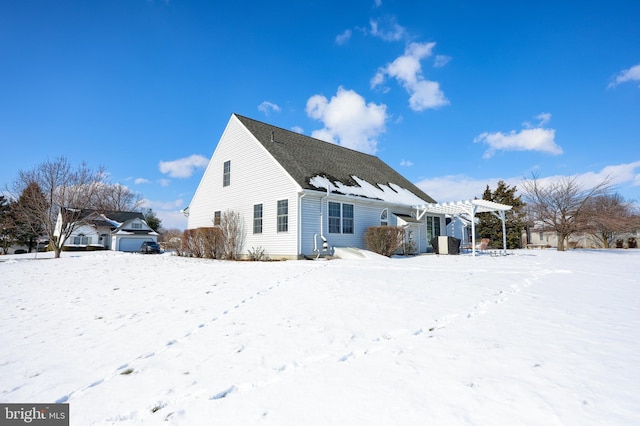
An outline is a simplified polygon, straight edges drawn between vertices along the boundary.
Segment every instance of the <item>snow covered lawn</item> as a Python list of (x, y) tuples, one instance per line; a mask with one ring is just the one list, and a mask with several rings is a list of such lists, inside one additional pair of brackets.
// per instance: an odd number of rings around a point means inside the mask
[(0, 256), (0, 402), (70, 403), (71, 425), (143, 424), (398, 425), (613, 425), (640, 424), (640, 250), (584, 251), (523, 250), (506, 257), (430, 256), (388, 259), (375, 256), (362, 260), (292, 261), (267, 263), (211, 261), (175, 257), (104, 252), (80, 254), (63, 253), (61, 260), (48, 259), (49, 254)]

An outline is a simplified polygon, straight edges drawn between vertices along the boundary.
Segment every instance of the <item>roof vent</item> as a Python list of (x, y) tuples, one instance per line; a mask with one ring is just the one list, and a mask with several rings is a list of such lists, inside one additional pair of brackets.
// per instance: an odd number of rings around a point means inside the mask
[(274, 137), (274, 131), (272, 130), (271, 129), (270, 140), (272, 143), (275, 142)]

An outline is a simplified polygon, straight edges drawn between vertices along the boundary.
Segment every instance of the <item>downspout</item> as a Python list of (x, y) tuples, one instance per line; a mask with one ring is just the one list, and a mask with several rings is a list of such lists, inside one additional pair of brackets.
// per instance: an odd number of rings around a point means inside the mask
[(327, 182), (326, 195), (321, 198), (320, 207), (320, 235), (322, 242), (322, 248), (326, 250), (327, 246), (327, 240), (325, 236), (324, 235), (323, 229), (324, 215), (324, 208), (325, 200), (328, 199), (330, 191), (329, 188), (329, 182)]
[(303, 191), (298, 194), (298, 210), (297, 225), (298, 243), (297, 241), (298, 247), (298, 255), (301, 259), (303, 255), (302, 242), (302, 199), (307, 194)]

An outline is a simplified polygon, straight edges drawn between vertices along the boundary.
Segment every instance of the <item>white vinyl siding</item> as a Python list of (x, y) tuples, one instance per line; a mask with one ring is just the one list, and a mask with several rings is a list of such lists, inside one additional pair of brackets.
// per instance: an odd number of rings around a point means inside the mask
[[(314, 254), (314, 238), (317, 246), (321, 248), (322, 242), (320, 237), (324, 234), (328, 241), (330, 247), (356, 247), (365, 248), (364, 233), (369, 226), (380, 226), (381, 212), (388, 207), (388, 225), (393, 226), (397, 225), (395, 216), (390, 212), (395, 212), (409, 215), (416, 212), (407, 206), (385, 207), (384, 203), (374, 200), (354, 199), (349, 197), (332, 195), (329, 200), (320, 193), (316, 194), (308, 193), (302, 199), (301, 213), (302, 217), (301, 225), (302, 229), (301, 238), (301, 247), (302, 253), (310, 256)], [(329, 233), (329, 202), (345, 203), (353, 205), (353, 234)], [(425, 252), (427, 245), (425, 239), (426, 233), (424, 224), (420, 229), (420, 238), (419, 242), (421, 251)], [(322, 229), (319, 221), (323, 218)]]
[[(213, 212), (231, 210), (240, 213), (246, 233), (245, 242), (242, 253), (246, 254), (252, 248), (262, 247), (270, 257), (298, 255), (297, 238), (298, 193), (302, 190), (265, 149), (236, 118), (232, 117), (219, 142), (189, 206), (188, 229), (213, 226)], [(288, 199), (288, 232), (277, 232), (277, 200)], [(227, 187), (220, 185), (220, 174), (226, 161), (232, 162), (233, 175), (232, 184)], [(262, 233), (253, 234), (254, 205), (263, 204)]]

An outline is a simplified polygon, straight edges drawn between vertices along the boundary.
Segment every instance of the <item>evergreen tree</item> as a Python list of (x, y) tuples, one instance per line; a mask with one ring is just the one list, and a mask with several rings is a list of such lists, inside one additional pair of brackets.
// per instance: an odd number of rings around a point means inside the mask
[(148, 209), (144, 212), (144, 216), (145, 220), (149, 226), (150, 227), (156, 232), (160, 232), (161, 224), (162, 221), (150, 207), (149, 209)]
[(43, 206), (48, 206), (44, 193), (37, 183), (32, 182), (26, 186), (12, 209), (12, 214), (14, 221), (14, 236), (17, 243), (28, 247), (30, 253), (37, 245), (39, 236), (45, 233), (41, 219), (37, 213)]
[(12, 218), (10, 201), (4, 196), (0, 194), (0, 244), (1, 254), (6, 254), (14, 239), (14, 224)]
[[(523, 210), (525, 203), (521, 200), (521, 196), (516, 196), (517, 186), (509, 187), (504, 181), (500, 180), (495, 191), (492, 192), (488, 184), (481, 198), (485, 200), (507, 205), (512, 206), (512, 210), (506, 211), (505, 220), (507, 248), (521, 248), (521, 234), (526, 224)], [(479, 222), (477, 229), (478, 233), (481, 237), (490, 239), (490, 247), (495, 248), (501, 248), (503, 243), (502, 223), (500, 218), (491, 213), (482, 213), (478, 214)]]

